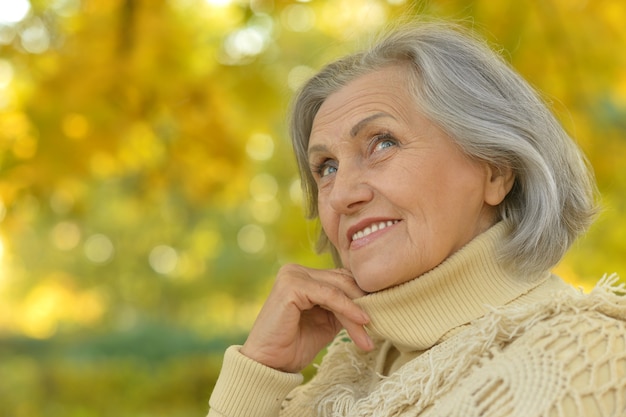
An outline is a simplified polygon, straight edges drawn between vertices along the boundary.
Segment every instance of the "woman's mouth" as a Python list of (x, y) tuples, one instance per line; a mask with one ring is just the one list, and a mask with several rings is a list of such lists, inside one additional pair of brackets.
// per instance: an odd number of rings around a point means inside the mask
[(359, 239), (361, 239), (373, 233), (391, 226), (399, 222), (399, 220), (390, 220), (386, 221), (375, 222), (368, 226), (354, 233), (351, 238), (353, 242)]

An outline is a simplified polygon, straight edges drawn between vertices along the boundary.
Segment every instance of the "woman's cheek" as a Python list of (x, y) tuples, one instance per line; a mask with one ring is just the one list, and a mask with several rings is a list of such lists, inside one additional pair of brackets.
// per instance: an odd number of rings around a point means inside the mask
[(327, 204), (326, 205), (325, 200), (318, 196), (318, 213), (321, 225), (323, 230), (328, 237), (333, 242), (333, 231), (337, 230), (333, 223), (332, 216)]

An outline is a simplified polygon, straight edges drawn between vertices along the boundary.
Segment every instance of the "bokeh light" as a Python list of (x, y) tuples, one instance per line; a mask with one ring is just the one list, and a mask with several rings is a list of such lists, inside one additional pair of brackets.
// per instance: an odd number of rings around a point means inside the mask
[(21, 30), (20, 35), (22, 47), (28, 52), (35, 54), (39, 54), (44, 52), (49, 49), (51, 41), (49, 32), (44, 22), (38, 18), (34, 18), (29, 21), (27, 27)]
[(9, 24), (14, 24), (19, 22), (23, 20), (28, 14), (31, 8), (31, 3), (27, 0), (2, 0), (0, 3), (0, 23)]
[(266, 235), (264, 231), (260, 226), (253, 224), (249, 224), (242, 227), (237, 234), (237, 239), (240, 249), (245, 252), (251, 254), (256, 254), (260, 252), (264, 249), (266, 242)]
[(225, 7), (231, 4), (232, 2), (232, 0), (204, 0), (208, 5), (212, 6), (221, 7)]
[(281, 212), (281, 205), (276, 198), (269, 200), (255, 200), (251, 202), (249, 207), (252, 215), (255, 220), (261, 223), (267, 224), (271, 224), (279, 220)]
[(7, 88), (13, 79), (14, 75), (14, 69), (10, 62), (4, 59), (0, 59), (0, 89), (3, 89)]
[(283, 11), (281, 17), (284, 25), (289, 29), (296, 32), (305, 32), (310, 30), (314, 27), (316, 19), (315, 12), (310, 6), (303, 4), (295, 4), (286, 7)]
[[(81, 239), (81, 231), (79, 227), (75, 222), (69, 221), (62, 221), (55, 225), (51, 232), (51, 239), (55, 247), (63, 251), (68, 251), (77, 247)], [(89, 249), (93, 251), (95, 249)]]
[(254, 160), (260, 161), (264, 161), (268, 160), (273, 156), (274, 150), (274, 143), (272, 137), (268, 134), (259, 133), (255, 133), (251, 135), (246, 145), (246, 151), (249, 157)]
[(278, 184), (275, 178), (271, 174), (267, 173), (260, 173), (253, 177), (250, 182), (250, 193), (253, 199), (257, 201), (264, 202), (270, 201), (276, 198), (278, 191)]
[(83, 115), (76, 113), (70, 113), (63, 118), (62, 123), (62, 129), (64, 133), (68, 138), (75, 139), (81, 139), (85, 137), (89, 131), (90, 126), (87, 118)]
[(301, 182), (299, 178), (295, 178), (291, 183), (289, 187), (289, 196), (293, 204), (300, 207), (303, 203), (303, 195)]
[(176, 250), (170, 246), (166, 245), (158, 245), (151, 250), (149, 256), (149, 263), (154, 271), (160, 274), (171, 274), (176, 268), (179, 261), (179, 256)]
[(84, 250), (86, 257), (92, 262), (98, 264), (106, 263), (112, 259), (114, 254), (114, 246), (111, 240), (105, 234), (94, 234), (85, 241)]

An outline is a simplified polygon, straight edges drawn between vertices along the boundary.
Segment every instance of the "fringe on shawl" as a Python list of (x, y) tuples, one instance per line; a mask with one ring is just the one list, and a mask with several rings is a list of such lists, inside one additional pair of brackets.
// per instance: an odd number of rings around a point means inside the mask
[(362, 416), (385, 417), (397, 416), (410, 407), (412, 415), (417, 415), (442, 395), (452, 389), (471, 368), (489, 356), (491, 350), (500, 348), (516, 339), (536, 323), (560, 314), (578, 314), (583, 311), (595, 311), (626, 322), (626, 287), (624, 283), (618, 284), (619, 277), (614, 274), (602, 278), (589, 294), (565, 292), (557, 293), (550, 301), (534, 306), (494, 308), (482, 318), (475, 321), (470, 329), (458, 335), (464, 343), (449, 344), (445, 343), (431, 348), (426, 357), (410, 362), (387, 378), (374, 372), (375, 357), (356, 348), (354, 344), (340, 339), (329, 347), (327, 357), (320, 367), (320, 373), (327, 373), (329, 377), (320, 379), (332, 382), (324, 384), (311, 382), (307, 390), (312, 402), (317, 405), (318, 415), (326, 417)]

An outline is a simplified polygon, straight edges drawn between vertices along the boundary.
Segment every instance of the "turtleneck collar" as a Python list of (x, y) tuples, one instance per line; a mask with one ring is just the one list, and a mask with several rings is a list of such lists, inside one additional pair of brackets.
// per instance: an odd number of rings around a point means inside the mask
[(453, 328), (466, 324), (484, 315), (489, 310), (488, 306), (500, 306), (506, 304), (529, 291), (543, 282), (551, 275), (548, 271), (534, 276), (518, 276), (499, 262), (496, 256), (496, 248), (502, 241), (507, 232), (506, 224), (500, 222), (474, 239), (435, 268), (419, 277), (403, 284), (358, 298), (355, 302), (367, 312), (372, 321), (366, 328), (373, 338), (388, 340), (401, 352), (421, 351), (431, 347)]

